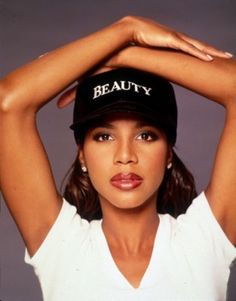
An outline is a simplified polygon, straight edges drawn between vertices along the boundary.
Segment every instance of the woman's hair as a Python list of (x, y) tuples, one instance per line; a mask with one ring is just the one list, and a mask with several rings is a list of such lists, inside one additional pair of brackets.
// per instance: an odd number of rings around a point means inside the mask
[[(172, 163), (172, 167), (166, 170), (163, 180), (158, 190), (157, 205), (157, 212), (162, 214), (167, 213), (175, 217), (183, 213), (185, 213), (192, 201), (197, 196), (195, 185), (194, 178), (177, 155), (174, 150), (172, 150), (173, 154)], [(102, 219), (102, 212), (99, 200), (98, 194), (91, 183), (88, 174), (82, 171), (80, 162), (78, 157), (77, 157), (67, 174), (68, 181), (65, 187), (64, 196), (67, 201), (76, 207), (78, 212), (82, 218), (89, 220), (98, 219)], [(83, 145), (85, 130), (84, 134), (80, 136), (80, 140), (77, 142), (79, 147)]]
[(162, 213), (168, 213), (173, 216), (176, 217), (181, 214), (186, 212), (187, 209), (197, 195), (194, 178), (190, 171), (186, 167), (177, 155), (174, 150), (172, 150), (173, 154), (172, 163), (172, 168), (166, 171), (164, 178), (160, 186), (158, 191), (157, 204), (157, 212)]

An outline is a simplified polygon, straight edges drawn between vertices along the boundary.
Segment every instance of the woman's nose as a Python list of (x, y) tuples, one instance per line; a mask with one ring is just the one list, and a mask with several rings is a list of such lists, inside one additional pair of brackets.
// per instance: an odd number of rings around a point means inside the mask
[(138, 161), (137, 153), (136, 152), (135, 147), (132, 142), (123, 141), (118, 144), (114, 155), (114, 163), (117, 164), (124, 164), (137, 163)]

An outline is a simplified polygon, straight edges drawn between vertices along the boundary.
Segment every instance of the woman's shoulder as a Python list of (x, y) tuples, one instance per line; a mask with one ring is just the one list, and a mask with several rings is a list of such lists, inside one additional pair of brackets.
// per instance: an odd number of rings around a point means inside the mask
[(63, 203), (60, 211), (58, 216), (47, 235), (38, 250), (33, 257), (30, 257), (26, 249), (25, 259), (26, 263), (30, 264), (34, 266), (40, 265), (41, 261), (48, 257), (49, 254), (53, 255), (60, 250), (64, 252), (63, 250), (70, 246), (79, 247), (85, 240), (89, 238), (89, 234), (91, 231), (91, 226), (95, 222), (89, 222), (85, 219), (81, 218), (77, 211), (76, 207), (70, 204), (67, 200), (63, 198)]
[(236, 250), (225, 234), (223, 230), (217, 221), (211, 209), (204, 191), (195, 198), (185, 213), (180, 215), (176, 218), (174, 218), (168, 214), (160, 215), (160, 217), (162, 228), (168, 234), (169, 243), (178, 247), (190, 250), (195, 254), (197, 249), (198, 255), (202, 254), (214, 254), (218, 258), (225, 260), (229, 265), (236, 256)]

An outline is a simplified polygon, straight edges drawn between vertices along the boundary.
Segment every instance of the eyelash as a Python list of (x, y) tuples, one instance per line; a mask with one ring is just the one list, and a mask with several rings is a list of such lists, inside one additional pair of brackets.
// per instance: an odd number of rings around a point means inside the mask
[[(137, 138), (140, 137), (142, 138), (137, 140), (144, 140), (148, 142), (156, 141), (159, 137), (157, 134), (151, 131), (144, 131), (137, 135)], [(144, 136), (145, 134), (146, 138), (143, 137), (142, 139), (143, 134)]]
[(97, 133), (93, 135), (93, 140), (100, 142), (105, 141), (114, 140), (109, 138), (112, 138), (110, 134), (108, 133)]
[[(141, 140), (149, 142), (156, 141), (159, 137), (160, 136), (152, 131), (143, 131), (137, 135), (136, 138), (137, 140)], [(106, 141), (110, 141), (113, 140), (113, 136), (108, 133), (95, 133), (93, 136), (93, 140), (100, 142)], [(147, 137), (142, 137), (145, 135)]]

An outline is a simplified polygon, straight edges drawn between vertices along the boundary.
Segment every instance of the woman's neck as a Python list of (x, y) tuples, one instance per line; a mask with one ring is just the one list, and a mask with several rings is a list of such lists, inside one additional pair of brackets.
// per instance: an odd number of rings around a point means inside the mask
[(132, 209), (121, 209), (107, 205), (102, 204), (103, 214), (102, 228), (105, 236), (109, 245), (128, 253), (138, 253), (144, 248), (148, 246), (146, 245), (152, 246), (153, 245), (159, 223), (159, 219), (158, 215), (156, 211), (156, 206), (154, 202), (153, 203), (136, 208)]

